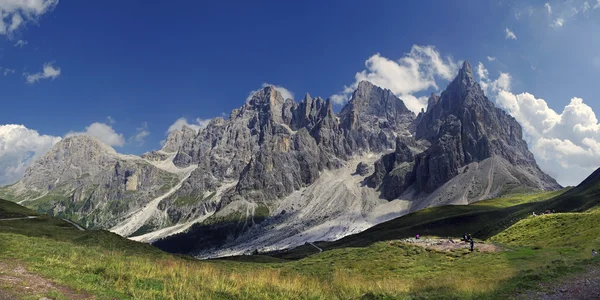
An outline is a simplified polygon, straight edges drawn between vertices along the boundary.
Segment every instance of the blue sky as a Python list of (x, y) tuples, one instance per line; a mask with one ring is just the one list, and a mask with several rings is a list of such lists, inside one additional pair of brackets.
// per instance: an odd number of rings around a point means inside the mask
[[(562, 172), (579, 173), (600, 165), (600, 143), (600, 127), (592, 111), (600, 111), (597, 83), (600, 78), (600, 0), (576, 1), (419, 1), (415, 4), (404, 1), (147, 1), (112, 1), (0, 0), (0, 9), (6, 15), (0, 27), (0, 88), (3, 92), (0, 125), (15, 124), (23, 127), (0, 128), (0, 172), (6, 168), (4, 177), (14, 180), (30, 162), (24, 158), (38, 157), (62, 136), (79, 132), (92, 132), (108, 136), (106, 140), (120, 152), (138, 154), (158, 148), (172, 124), (183, 116), (189, 123), (218, 116), (242, 105), (249, 93), (267, 83), (285, 87), (299, 100), (306, 92), (326, 98), (337, 94), (340, 101), (347, 97), (346, 86), (351, 87), (360, 78), (369, 79), (418, 105), (428, 93), (442, 91), (461, 60), (467, 59), (476, 67), (480, 61), (489, 75), (482, 80), (491, 99), (511, 113), (520, 121), (535, 120), (525, 126), (530, 144), (539, 144), (535, 154), (543, 168), (564, 183), (574, 183), (582, 177), (562, 176)], [(404, 81), (404, 66), (418, 60), (418, 82)], [(570, 119), (561, 113), (575, 96), (583, 100), (573, 105), (574, 117)], [(27, 145), (15, 146), (21, 134), (29, 136)], [(557, 159), (569, 160), (566, 165), (554, 168), (551, 163)], [(570, 139), (577, 124), (580, 135), (576, 141)], [(22, 20), (15, 25), (14, 14)], [(431, 51), (442, 60), (435, 61)], [(370, 68), (364, 64), (372, 57)], [(588, 118), (581, 123), (575, 119)]]

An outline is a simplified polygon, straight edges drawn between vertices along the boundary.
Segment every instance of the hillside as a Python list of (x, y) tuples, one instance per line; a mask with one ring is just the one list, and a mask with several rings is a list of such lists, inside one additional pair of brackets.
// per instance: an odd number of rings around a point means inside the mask
[[(303, 247), (276, 257), (261, 255), (242, 256), (216, 260), (200, 261), (164, 253), (151, 246), (131, 241), (105, 231), (80, 231), (66, 222), (42, 214), (37, 219), (0, 221), (0, 263), (6, 271), (0, 274), (0, 295), (27, 295), (46, 296), (56, 299), (83, 299), (94, 296), (98, 299), (290, 299), (427, 299), (502, 299), (538, 289), (540, 281), (549, 284), (585, 270), (583, 266), (600, 268), (600, 260), (590, 260), (590, 248), (598, 245), (600, 234), (595, 225), (600, 219), (596, 197), (599, 185), (595, 175), (580, 186), (567, 191), (514, 196), (490, 200), (467, 206), (453, 206), (432, 208), (402, 217), (373, 228), (366, 232), (331, 243), (318, 243), (327, 251), (306, 251)], [(457, 244), (453, 250), (444, 251), (405, 242), (405, 237), (413, 236), (415, 227), (426, 240), (437, 236), (456, 238), (464, 232), (474, 233), (477, 243), (476, 252), (470, 253), (466, 244)], [(45, 280), (52, 288), (26, 290), (22, 287), (6, 284), (7, 277), (25, 281), (32, 276)], [(0, 200), (0, 210), (3, 215), (22, 216), (36, 214), (13, 203)], [(561, 214), (532, 217), (530, 210), (545, 210), (549, 204)], [(482, 249), (489, 245), (492, 252)]]
[[(348, 247), (364, 247), (380, 241), (412, 237), (416, 234), (455, 237), (460, 236), (466, 232), (481, 240), (487, 239), (501, 232), (521, 220), (530, 216), (535, 212), (541, 213), (547, 210), (554, 210), (559, 213), (567, 213), (584, 212), (600, 205), (600, 169), (589, 177), (577, 187), (560, 191), (537, 194), (508, 196), (503, 198), (484, 201), (466, 206), (447, 206), (430, 208), (401, 217), (375, 226), (363, 232), (343, 238), (333, 242), (321, 242), (315, 244), (324, 250)], [(305, 245), (294, 249), (276, 254), (277, 257), (292, 258), (298, 258), (318, 252), (314, 247)]]

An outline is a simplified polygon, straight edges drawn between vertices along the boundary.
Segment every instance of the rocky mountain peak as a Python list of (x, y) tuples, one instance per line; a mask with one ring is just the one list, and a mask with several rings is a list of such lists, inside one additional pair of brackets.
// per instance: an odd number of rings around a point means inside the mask
[(457, 75), (440, 97), (432, 96), (429, 100), (429, 106), (426, 113), (422, 115), (416, 128), (415, 137), (419, 140), (428, 140), (433, 146), (420, 155), (417, 161), (417, 178), (419, 187), (426, 192), (432, 192), (450, 179), (458, 175), (459, 168), (475, 162), (480, 162), (498, 155), (512, 164), (526, 167), (536, 174), (536, 178), (541, 178), (544, 186), (550, 189), (558, 187), (557, 183), (539, 169), (532, 154), (528, 149), (526, 142), (522, 140), (522, 128), (516, 121), (487, 98), (481, 88), (473, 79), (472, 67), (466, 60)]
[(303, 98), (302, 102), (307, 103), (311, 102), (312, 100), (312, 99), (309, 93), (306, 93), (304, 98)]
[(353, 94), (351, 99), (343, 108), (339, 114), (342, 126), (347, 129), (355, 129), (363, 125), (372, 126), (382, 122), (386, 123), (385, 127), (397, 128), (401, 124), (405, 124), (410, 123), (415, 116), (405, 105), (403, 101), (397, 97), (389, 90), (378, 87), (367, 81), (361, 81)]
[(194, 129), (190, 128), (189, 126), (183, 125), (181, 129), (170, 132), (168, 136), (166, 141), (161, 150), (169, 153), (176, 152), (183, 147), (185, 143), (191, 141), (196, 137), (197, 133)]
[(117, 152), (111, 147), (105, 144), (95, 137), (86, 135), (77, 135), (75, 136), (67, 137), (55, 145), (50, 152), (59, 152), (67, 156), (74, 152), (85, 152), (89, 153), (93, 155), (102, 154), (116, 154)]

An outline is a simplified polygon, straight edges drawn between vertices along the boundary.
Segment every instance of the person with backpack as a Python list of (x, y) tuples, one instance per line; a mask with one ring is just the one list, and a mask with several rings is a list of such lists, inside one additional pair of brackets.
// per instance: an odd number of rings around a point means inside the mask
[(593, 248), (592, 251), (592, 257), (597, 257), (598, 256), (598, 252), (596, 252)]
[(474, 242), (472, 238), (470, 240), (470, 251), (473, 252), (474, 250)]

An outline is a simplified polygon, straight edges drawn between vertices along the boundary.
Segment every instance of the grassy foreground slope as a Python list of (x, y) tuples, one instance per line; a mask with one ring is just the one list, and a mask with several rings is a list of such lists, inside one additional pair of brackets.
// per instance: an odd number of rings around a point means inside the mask
[[(265, 256), (247, 256), (243, 261), (231, 259), (199, 261), (162, 252), (151, 246), (130, 241), (105, 231), (80, 231), (62, 220), (42, 215), (35, 219), (0, 221), (0, 265), (23, 266), (32, 274), (36, 274), (74, 291), (98, 299), (503, 299), (538, 286), (539, 282), (579, 271), (586, 265), (599, 265), (600, 261), (590, 259), (590, 247), (598, 247), (600, 212), (596, 209), (600, 177), (564, 193), (551, 193), (518, 196), (482, 202), (474, 205), (433, 208), (388, 222), (367, 232), (331, 243), (322, 243), (328, 251), (312, 255), (301, 249), (286, 254), (305, 258), (290, 260)], [(464, 247), (449, 251), (437, 251), (408, 244), (398, 239), (413, 235), (417, 230), (421, 235), (460, 236), (465, 230), (481, 240), (497, 243), (503, 251), (471, 253)], [(0, 214), (35, 215), (31, 211), (0, 199)], [(565, 213), (536, 217), (531, 217), (531, 211), (540, 211), (548, 208)], [(57, 290), (44, 295), (22, 295), (28, 297), (47, 296), (60, 299), (72, 297)], [(2, 281), (3, 273), (0, 269), (0, 294), (18, 290)]]

